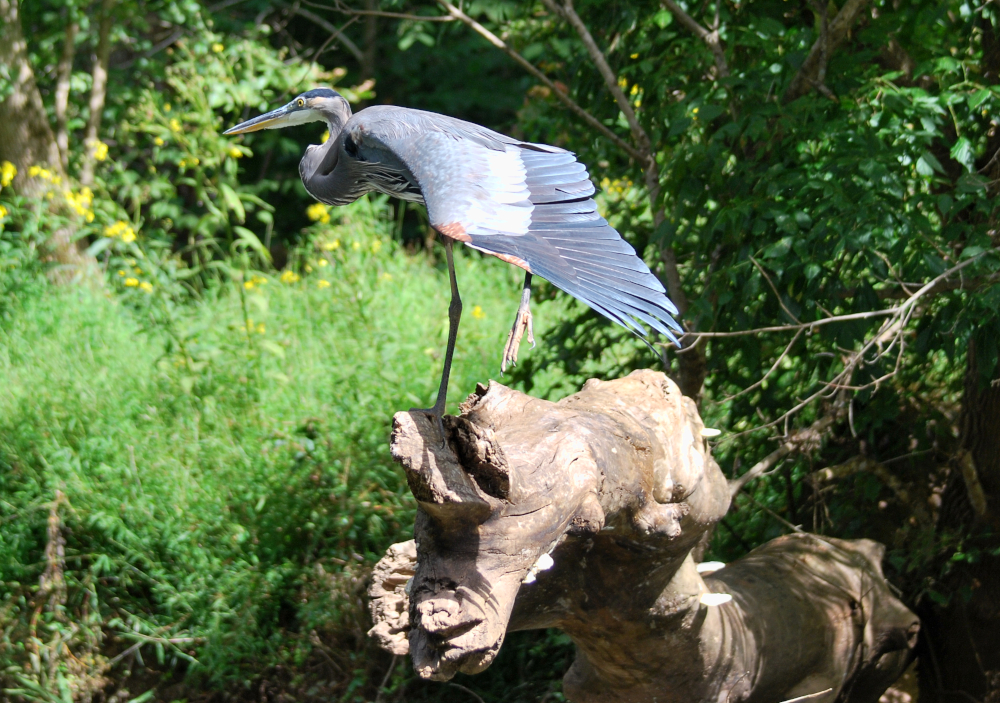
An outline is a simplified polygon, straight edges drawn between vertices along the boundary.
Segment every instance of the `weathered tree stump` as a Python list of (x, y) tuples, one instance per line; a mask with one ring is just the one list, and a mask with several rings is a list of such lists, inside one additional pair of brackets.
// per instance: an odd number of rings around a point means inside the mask
[(411, 654), (416, 671), (424, 678), (447, 680), (457, 672), (476, 673), (491, 665), (508, 631), (554, 627), (567, 631), (577, 646), (577, 659), (564, 678), (564, 692), (573, 702), (777, 702), (804, 696), (809, 702), (876, 701), (908, 663), (918, 628), (917, 618), (892, 595), (881, 571), (882, 546), (868, 540), (846, 541), (796, 533), (776, 540), (703, 579), (690, 552), (729, 508), (729, 487), (702, 438), (703, 425), (693, 402), (660, 372), (638, 371), (614, 382), (589, 381), (582, 391), (557, 403), (535, 399), (495, 383), (481, 387), (461, 405), (462, 416), (444, 418), (448, 444), (442, 442), (436, 424), (421, 414), (396, 414), (391, 448), (419, 504), (414, 541), (393, 546), (376, 568), (370, 591), (374, 638), (393, 654)]

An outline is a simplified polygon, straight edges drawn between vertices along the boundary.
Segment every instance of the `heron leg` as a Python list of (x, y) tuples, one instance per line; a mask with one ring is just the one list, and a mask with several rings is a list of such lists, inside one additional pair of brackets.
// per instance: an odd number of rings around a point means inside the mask
[(533, 337), (532, 316), (530, 309), (530, 299), (532, 274), (526, 271), (523, 287), (521, 301), (515, 317), (515, 320), (504, 347), (501, 365), (501, 374), (505, 372), (508, 364), (516, 365), (520, 342), (526, 331), (527, 339), (534, 348), (535, 342)]
[(443, 443), (445, 438), (442, 418), (445, 412), (448, 386), (453, 357), (462, 310), (462, 302), (459, 294), (453, 258), (452, 241), (446, 237), (442, 237), (445, 249), (451, 288), (451, 300), (449, 308), (449, 329), (447, 346), (441, 380), (436, 401), (433, 407), (428, 409), (415, 409), (410, 411), (425, 412), (436, 418)]

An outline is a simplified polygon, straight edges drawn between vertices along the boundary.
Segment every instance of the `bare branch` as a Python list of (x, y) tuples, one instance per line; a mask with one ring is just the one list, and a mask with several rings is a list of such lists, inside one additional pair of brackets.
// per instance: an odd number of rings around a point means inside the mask
[(766, 280), (776, 297), (782, 310), (793, 320), (797, 323), (801, 324), (800, 320), (787, 308), (782, 299), (780, 294), (771, 279), (761, 265), (757, 262), (755, 258), (751, 256), (750, 260)]
[[(809, 330), (829, 324), (847, 321), (867, 319), (877, 317), (902, 315), (910, 312), (917, 300), (925, 296), (958, 289), (966, 289), (972, 287), (961, 283), (954, 285), (946, 283), (948, 278), (980, 258), (982, 253), (949, 269), (925, 284), (901, 304), (887, 309), (829, 317), (811, 322), (794, 325), (784, 325), (729, 332), (689, 332), (685, 337), (704, 338), (719, 338), (736, 337), (762, 333), (791, 332), (802, 330)], [(981, 279), (967, 279), (991, 283), (1000, 280), (1000, 275), (995, 274)], [(876, 335), (876, 339), (883, 336), (887, 325)]]
[(804, 330), (800, 329), (786, 347), (782, 353), (767, 372), (755, 383), (731, 396), (729, 396), (715, 402), (715, 404), (727, 402), (740, 397), (750, 392), (761, 385), (769, 376), (777, 370), (782, 361), (789, 353), (801, 335)]
[[(554, 13), (565, 18), (576, 31), (605, 82), (606, 87), (613, 97), (628, 122), (635, 143), (640, 154), (638, 159), (644, 168), (644, 175), (649, 197), (654, 229), (659, 227), (665, 219), (663, 208), (659, 205), (660, 193), (659, 170), (649, 136), (641, 125), (631, 104), (618, 82), (617, 77), (587, 28), (573, 7), (572, 0), (564, 0), (563, 5), (557, 5), (555, 0), (543, 0), (544, 4)], [(670, 297), (682, 315), (688, 310), (688, 302), (681, 284), (675, 252), (670, 246), (662, 248), (661, 259), (664, 265), (667, 287)], [(690, 389), (687, 383), (682, 383), (686, 393), (698, 394), (700, 389)], [(705, 353), (701, 349), (694, 354), (699, 357)]]
[(718, 73), (721, 78), (729, 77), (730, 73), (721, 42), (718, 27), (718, 7), (717, 5), (715, 27), (710, 31), (703, 27), (672, 0), (662, 0), (662, 4), (677, 18), (679, 22), (707, 44), (713, 55)]
[(327, 20), (307, 9), (297, 6), (294, 9), (294, 13), (316, 24), (326, 31), (330, 33), (331, 37), (339, 41), (355, 58), (359, 63), (363, 63), (364, 58), (362, 53), (358, 46), (337, 27)]
[(610, 67), (603, 53), (597, 45), (588, 29), (574, 9), (571, 0), (565, 0), (563, 5), (557, 5), (555, 0), (541, 0), (555, 15), (564, 17), (578, 34), (592, 60), (602, 77), (608, 90), (624, 115), (632, 133), (632, 137), (643, 157), (644, 167), (654, 162), (651, 145), (648, 135), (640, 124), (632, 105), (619, 84), (617, 77)]
[(532, 64), (511, 48), (501, 39), (446, 0), (437, 0), (451, 15), (471, 28), (496, 47), (506, 54), (531, 74), (552, 90), (555, 97), (586, 122), (637, 161), (644, 162), (645, 158), (642, 153), (623, 140), (596, 118), (574, 101), (550, 79)]
[(323, 6), (313, 3), (306, 3), (316, 7), (321, 7), (335, 11), (344, 14), (355, 16), (363, 16), (386, 17), (390, 18), (414, 21), (445, 22), (452, 22), (458, 19), (453, 16), (432, 16), (376, 10), (359, 10), (351, 7), (340, 0), (334, 0), (334, 6)]
[(823, 85), (820, 75), (821, 69), (825, 72), (825, 64), (830, 54), (845, 38), (868, 0), (847, 0), (827, 28), (825, 36), (822, 32), (813, 45), (810, 52), (797, 73), (790, 83), (783, 97), (783, 102), (788, 103), (804, 95), (811, 87)]
[(730, 493), (733, 498), (751, 481), (763, 475), (782, 459), (794, 452), (819, 447), (828, 430), (838, 418), (839, 412), (819, 419), (809, 427), (798, 431), (789, 436), (781, 446), (767, 456), (738, 478), (729, 481)]

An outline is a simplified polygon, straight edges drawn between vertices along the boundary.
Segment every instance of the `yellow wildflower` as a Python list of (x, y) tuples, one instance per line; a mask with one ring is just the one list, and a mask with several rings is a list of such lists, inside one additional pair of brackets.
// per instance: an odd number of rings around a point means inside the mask
[(139, 275), (143, 272), (141, 268), (137, 267), (136, 266), (133, 270), (135, 274)]
[(372, 244), (371, 249), (372, 253), (378, 253), (382, 246), (381, 240), (375, 240)]
[(333, 239), (335, 240), (325, 242), (322, 244), (322, 248), (327, 251), (332, 251), (338, 249), (340, 246), (340, 239)]
[(164, 112), (169, 112), (173, 109), (172, 108), (170, 103), (165, 103), (163, 107)]
[(37, 166), (38, 165), (34, 165), (29, 168), (28, 176), (32, 178), (37, 177), (41, 170), (41, 167)]
[[(125, 243), (130, 243), (136, 240), (136, 235), (133, 229), (127, 222), (120, 220), (104, 229), (104, 236), (111, 238), (120, 238)], [(133, 261), (130, 265), (135, 265)]]
[(476, 319), (482, 319), (486, 316), (480, 305), (475, 305), (471, 312), (472, 317)]
[(138, 278), (130, 277), (125, 279), (125, 287), (137, 287), (139, 284)]
[(225, 48), (223, 44), (219, 43), (213, 43), (211, 47), (213, 52), (216, 53), (221, 53), (224, 49)]
[(283, 283), (287, 283), (289, 284), (297, 282), (300, 280), (300, 276), (294, 272), (290, 270), (285, 270), (281, 275), (280, 279)]
[(307, 208), (306, 213), (310, 220), (324, 224), (329, 223), (330, 221), (329, 208), (325, 203), (315, 203)]
[(253, 290), (255, 286), (254, 282), (252, 281), (245, 281), (243, 285), (246, 290)]
[(181, 132), (181, 125), (178, 119), (172, 117), (169, 122), (170, 129), (175, 132)]
[(92, 223), (95, 217), (93, 212), (91, 211), (87, 211), (85, 217), (87, 223)]
[(154, 138), (154, 144), (157, 146), (163, 146), (165, 142), (164, 141), (161, 137), (158, 136)]
[(148, 282), (143, 282), (139, 284), (140, 289), (150, 294), (153, 290), (153, 285)]
[(118, 270), (118, 272), (117, 272), (120, 277), (124, 277), (126, 275), (124, 270)]
[(98, 161), (103, 161), (107, 158), (108, 152), (108, 145), (101, 141), (96, 141), (93, 145), (93, 158)]
[(638, 58), (639, 56), (639, 54), (638, 53), (634, 53), (630, 55), (630, 58), (634, 60)]
[(352, 249), (356, 251), (360, 249), (360, 243), (356, 241), (355, 241), (353, 242), (352, 243)]
[(13, 179), (17, 174), (17, 169), (10, 161), (3, 161), (0, 165), (0, 187), (4, 187), (9, 186)]
[(228, 151), (228, 155), (233, 158), (236, 159), (242, 158), (244, 154), (238, 147), (232, 146)]
[(256, 329), (257, 333), (262, 335), (266, 333), (265, 323), (259, 323)]
[(8, 210), (2, 205), (0, 205), (0, 219), (5, 218), (8, 214)]
[(328, 265), (329, 263), (325, 258), (321, 258), (317, 261), (317, 265), (320, 267), (324, 267)]
[(330, 282), (326, 280), (320, 280), (316, 282), (319, 289), (323, 289), (327, 288), (331, 286)]
[(631, 88), (630, 93), (633, 97), (634, 96), (639, 92), (639, 87), (637, 84), (633, 84), (632, 88)]

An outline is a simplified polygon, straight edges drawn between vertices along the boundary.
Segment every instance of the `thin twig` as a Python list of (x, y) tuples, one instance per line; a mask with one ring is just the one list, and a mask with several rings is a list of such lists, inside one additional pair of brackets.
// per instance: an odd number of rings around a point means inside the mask
[(330, 33), (331, 37), (335, 37), (355, 58), (359, 63), (363, 62), (363, 54), (356, 44), (349, 38), (338, 28), (327, 20), (307, 9), (300, 6), (295, 6), (293, 13), (311, 21), (320, 26), (321, 28)]
[(752, 467), (745, 473), (739, 477), (728, 482), (732, 499), (751, 481), (762, 476), (782, 459), (806, 444), (815, 445), (821, 441), (826, 430), (830, 428), (837, 419), (837, 415), (833, 414), (819, 419), (808, 428), (801, 430), (789, 436), (781, 446)]
[(721, 45), (719, 32), (718, 3), (716, 7), (716, 14), (715, 25), (712, 32), (703, 27), (672, 0), (662, 0), (662, 3), (679, 21), (683, 25), (699, 38), (706, 43), (713, 55), (719, 76), (723, 78), (728, 77), (730, 73), (723, 49)]
[(541, 0), (555, 15), (564, 17), (577, 33), (601, 76), (605, 84), (629, 125), (633, 139), (642, 155), (643, 164), (648, 166), (653, 159), (651, 145), (648, 135), (640, 124), (632, 105), (619, 84), (618, 78), (612, 70), (606, 58), (586, 26), (573, 7), (572, 0), (563, 0), (563, 5), (557, 5), (555, 0)]
[(689, 332), (685, 337), (695, 337), (720, 338), (746, 336), (751, 334), (785, 332), (793, 332), (799, 330), (809, 330), (829, 324), (847, 321), (867, 319), (885, 316), (893, 316), (910, 310), (917, 299), (929, 293), (947, 292), (956, 288), (939, 285), (952, 275), (979, 259), (984, 254), (979, 254), (949, 269), (925, 284), (921, 288), (911, 295), (901, 304), (887, 309), (829, 317), (806, 323), (765, 327), (746, 330), (727, 332)]
[(780, 294), (771, 279), (761, 265), (756, 260), (754, 257), (750, 256), (750, 260), (753, 264), (763, 276), (774, 293), (782, 309), (792, 320), (798, 324), (802, 322), (787, 308), (782, 299)]
[(799, 526), (794, 525), (790, 522), (786, 520), (769, 508), (761, 503), (751, 494), (747, 493), (746, 496), (753, 504), (767, 513), (786, 527), (796, 533), (805, 533), (805, 531)]
[(800, 703), (800, 702), (819, 697), (831, 692), (834, 689), (830, 688), (825, 689), (825, 690), (797, 697), (780, 702), (783, 703)]
[(470, 689), (462, 685), (451, 682), (447, 685), (449, 685), (463, 691), (467, 693), (476, 699), (480, 703), (486, 703), (480, 696)]
[(767, 372), (755, 383), (731, 396), (726, 397), (714, 402), (714, 404), (725, 403), (740, 397), (750, 392), (761, 385), (770, 375), (776, 371), (783, 360), (789, 353), (803, 332), (800, 328), (792, 339), (788, 344), (782, 353)]

